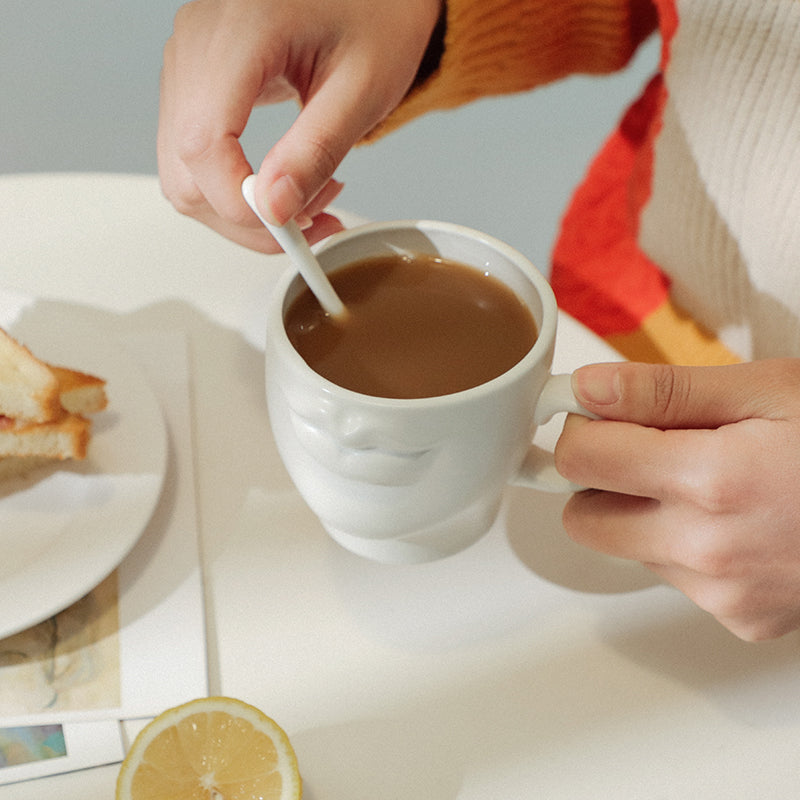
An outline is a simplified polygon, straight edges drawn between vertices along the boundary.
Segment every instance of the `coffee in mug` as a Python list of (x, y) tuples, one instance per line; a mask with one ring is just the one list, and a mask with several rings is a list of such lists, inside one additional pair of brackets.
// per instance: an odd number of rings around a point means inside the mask
[(408, 399), (441, 396), (463, 391), (497, 378), (519, 362), (530, 350), (537, 338), (537, 326), (529, 309), (510, 288), (487, 271), (432, 254), (391, 254), (362, 259), (328, 275), (347, 312), (343, 319), (328, 315), (308, 288), (291, 303), (284, 320), (289, 339), (308, 365), (321, 376), (346, 389), (379, 397)]

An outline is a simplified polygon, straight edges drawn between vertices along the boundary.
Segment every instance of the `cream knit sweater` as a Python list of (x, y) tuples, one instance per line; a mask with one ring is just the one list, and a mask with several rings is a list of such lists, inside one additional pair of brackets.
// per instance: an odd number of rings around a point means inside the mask
[(656, 140), (652, 194), (643, 214), (640, 243), (647, 253), (671, 276), (673, 300), (711, 329), (734, 351), (746, 359), (783, 355), (800, 356), (800, 3), (796, 0), (677, 0), (678, 25), (665, 74), (668, 98), (663, 115), (663, 128)]

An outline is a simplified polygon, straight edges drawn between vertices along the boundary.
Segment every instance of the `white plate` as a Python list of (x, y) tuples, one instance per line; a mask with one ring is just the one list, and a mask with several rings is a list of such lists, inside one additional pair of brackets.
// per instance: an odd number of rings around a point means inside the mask
[(79, 321), (49, 318), (44, 326), (40, 314), (11, 326), (11, 331), (39, 357), (50, 362), (92, 373), (107, 379), (108, 409), (95, 416), (87, 460), (46, 469), (0, 484), (0, 639), (37, 623), (74, 603), (99, 583), (119, 564), (143, 532), (158, 501), (166, 472), (167, 441), (165, 424), (159, 404), (140, 367), (123, 348)]

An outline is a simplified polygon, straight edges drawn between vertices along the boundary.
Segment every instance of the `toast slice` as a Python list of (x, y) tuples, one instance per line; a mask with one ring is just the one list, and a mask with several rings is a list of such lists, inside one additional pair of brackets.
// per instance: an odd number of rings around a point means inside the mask
[(0, 457), (44, 457), (55, 460), (76, 459), (80, 460), (86, 458), (91, 426), (89, 420), (79, 415), (63, 411), (55, 420), (39, 423), (7, 419), (0, 427)]
[(0, 415), (16, 419), (23, 419), (33, 422), (44, 422), (57, 416), (61, 411), (58, 380), (48, 365), (38, 359), (23, 345), (18, 342), (0, 328)]
[(6, 457), (42, 457), (59, 460), (85, 458), (89, 440), (91, 424), (85, 415), (98, 412), (107, 407), (107, 396), (105, 390), (105, 381), (92, 375), (62, 367), (50, 367), (57, 381), (59, 403), (57, 413), (45, 422), (35, 422), (24, 419), (13, 419), (6, 416), (0, 417), (0, 459)]
[(59, 366), (49, 365), (58, 383), (59, 402), (62, 408), (70, 413), (83, 415), (97, 413), (107, 408), (106, 381), (93, 375)]
[(82, 460), (86, 457), (92, 425), (86, 416), (104, 410), (107, 406), (106, 381), (84, 372), (46, 363), (34, 357), (29, 351), (0, 329), (0, 480), (14, 476), (22, 476), (44, 464), (61, 462), (68, 459)]

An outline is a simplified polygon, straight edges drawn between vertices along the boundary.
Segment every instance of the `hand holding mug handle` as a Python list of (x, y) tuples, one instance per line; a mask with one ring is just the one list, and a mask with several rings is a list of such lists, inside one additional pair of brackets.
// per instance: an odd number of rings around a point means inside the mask
[[(580, 491), (586, 488), (573, 483), (562, 476), (557, 471), (553, 454), (532, 443), (518, 473), (513, 480), (514, 484), (554, 493), (568, 493)], [(594, 419), (601, 419), (596, 415), (586, 410), (578, 402), (574, 395), (569, 374), (550, 375), (544, 386), (535, 408), (534, 423), (538, 426), (546, 423), (556, 414), (561, 412), (576, 413)]]

